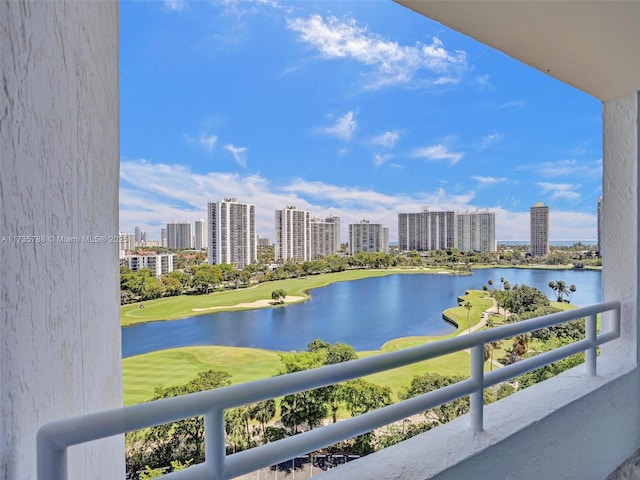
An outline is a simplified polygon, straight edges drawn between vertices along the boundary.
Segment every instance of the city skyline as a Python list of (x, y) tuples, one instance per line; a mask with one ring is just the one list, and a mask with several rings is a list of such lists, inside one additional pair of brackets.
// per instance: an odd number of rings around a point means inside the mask
[(601, 193), (601, 102), (391, 2), (329, 3), (225, 2), (126, 2), (121, 5), (121, 160), (120, 229), (131, 233), (137, 225), (153, 239), (168, 221), (205, 219), (207, 203), (218, 198), (237, 197), (256, 206), (257, 234), (273, 238), (273, 211), (289, 204), (323, 217), (340, 216), (343, 239), (348, 237), (346, 226), (366, 218), (389, 227), (389, 241), (397, 242), (397, 213), (429, 208), (435, 210), (490, 210), (496, 213), (496, 240), (528, 240), (529, 207), (539, 201), (551, 207), (550, 240), (595, 241), (597, 233), (597, 200)]

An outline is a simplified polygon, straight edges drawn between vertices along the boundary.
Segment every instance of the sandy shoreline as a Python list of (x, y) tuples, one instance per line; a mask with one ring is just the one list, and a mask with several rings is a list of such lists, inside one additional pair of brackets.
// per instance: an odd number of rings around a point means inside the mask
[[(233, 305), (214, 306), (210, 307), (200, 308), (193, 308), (192, 311), (197, 312), (210, 311), (228, 309), (237, 308), (250, 309), (254, 309), (268, 307), (276, 305), (276, 303), (271, 299), (262, 299), (253, 302), (247, 303), (241, 303)], [(298, 302), (304, 300), (305, 297), (299, 296), (293, 296), (287, 295), (284, 300), (284, 304), (288, 304)]]

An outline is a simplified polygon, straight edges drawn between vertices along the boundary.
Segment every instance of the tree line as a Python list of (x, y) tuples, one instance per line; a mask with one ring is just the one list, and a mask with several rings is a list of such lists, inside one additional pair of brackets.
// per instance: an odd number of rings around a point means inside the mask
[(416, 251), (401, 255), (378, 252), (360, 252), (352, 256), (331, 255), (311, 261), (297, 262), (292, 261), (277, 263), (256, 263), (248, 265), (240, 270), (229, 264), (210, 265), (205, 263), (185, 265), (184, 269), (174, 271), (157, 279), (149, 268), (133, 271), (127, 267), (120, 267), (120, 280), (121, 304), (150, 300), (162, 297), (186, 294), (207, 294), (219, 290), (245, 288), (252, 284), (292, 278), (296, 278), (324, 273), (339, 272), (349, 269), (356, 269), (422, 266), (422, 259)]

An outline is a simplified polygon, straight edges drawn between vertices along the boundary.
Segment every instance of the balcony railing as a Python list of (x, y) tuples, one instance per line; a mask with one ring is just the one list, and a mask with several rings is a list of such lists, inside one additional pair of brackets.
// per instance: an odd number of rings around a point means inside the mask
[[(166, 479), (228, 479), (285, 461), (419, 413), (470, 394), (470, 426), (476, 431), (483, 430), (483, 389), (577, 353), (584, 352), (587, 375), (596, 375), (597, 346), (620, 337), (620, 304), (617, 300), (598, 304), (523, 321), (377, 356), (242, 384), (47, 423), (39, 431), (37, 437), (38, 480), (67, 480), (67, 447), (135, 430), (203, 415), (205, 430), (205, 462), (168, 475)], [(226, 455), (225, 444), (224, 410), (235, 407), (326, 386), (457, 352), (470, 348), (470, 379), (349, 419), (231, 455)], [(484, 372), (484, 344), (530, 332), (580, 318), (586, 318), (586, 338), (490, 372)], [(597, 332), (597, 315), (607, 312), (601, 323), (606, 326), (606, 331)]]

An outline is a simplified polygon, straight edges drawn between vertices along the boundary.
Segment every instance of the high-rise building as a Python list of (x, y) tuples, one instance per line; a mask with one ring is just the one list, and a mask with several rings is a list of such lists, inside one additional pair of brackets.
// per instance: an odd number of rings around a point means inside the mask
[(389, 230), (381, 224), (372, 224), (367, 220), (363, 220), (358, 224), (349, 224), (349, 252), (352, 256), (361, 251), (368, 252), (380, 252), (389, 253)]
[(141, 244), (142, 239), (141, 236), (141, 230), (139, 226), (136, 226), (134, 230), (135, 242), (136, 246), (140, 246)]
[(234, 198), (226, 198), (218, 203), (208, 203), (208, 264), (233, 264), (236, 268), (241, 269), (257, 260), (257, 240), (255, 216), (255, 208), (253, 204), (240, 203)]
[(315, 217), (311, 218), (310, 225), (311, 259), (315, 259), (319, 257), (324, 257), (336, 253), (340, 250), (340, 219), (336, 215), (323, 220)]
[(275, 260), (278, 261), (307, 261), (311, 259), (311, 244), (310, 239), (311, 233), (309, 212), (297, 210), (295, 206), (289, 206), (283, 209), (275, 211)]
[(177, 249), (193, 249), (193, 230), (191, 222), (173, 222), (167, 224), (167, 247)]
[(598, 199), (597, 206), (597, 256), (602, 259), (603, 254), (602, 231), (602, 227), (604, 224), (604, 220), (603, 216), (604, 212), (603, 205), (603, 198), (601, 195)]
[(161, 235), (160, 246), (165, 247), (167, 247), (167, 228), (161, 228)]
[(537, 202), (530, 210), (530, 231), (531, 253), (532, 256), (546, 256), (549, 252), (549, 207)]
[(466, 212), (462, 213), (457, 212), (455, 216), (456, 226), (456, 248), (461, 251), (492, 252), (496, 252), (495, 225), (495, 213), (491, 212), (487, 211)]
[(202, 250), (208, 247), (208, 239), (207, 223), (203, 218), (195, 222), (195, 231), (194, 246), (195, 250)]
[(407, 251), (414, 250), (421, 251), (436, 250), (455, 247), (455, 212), (451, 211), (430, 211), (424, 207), (420, 213), (402, 213), (398, 214), (398, 246), (400, 250)]

